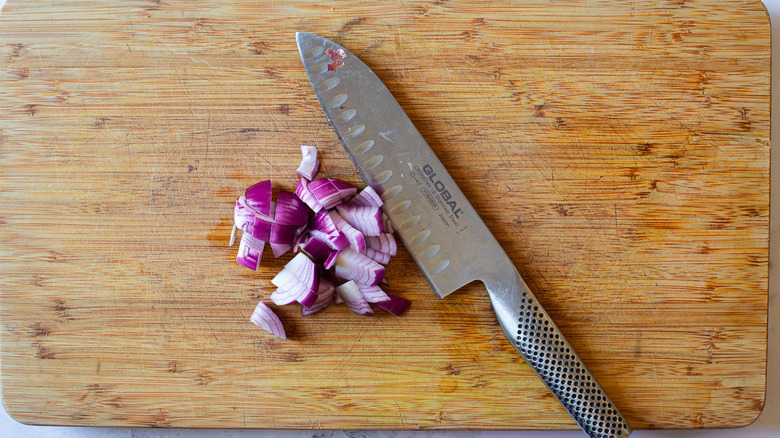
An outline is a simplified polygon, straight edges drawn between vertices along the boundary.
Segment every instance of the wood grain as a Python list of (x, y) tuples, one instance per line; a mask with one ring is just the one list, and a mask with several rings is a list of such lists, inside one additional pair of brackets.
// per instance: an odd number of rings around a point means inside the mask
[(277, 308), (291, 340), (274, 339), (247, 322), (255, 304), (273, 291), (269, 281), (288, 258), (265, 255), (264, 268), (254, 273), (235, 264), (236, 247), (228, 249), (233, 201), (251, 183), (271, 177), (277, 189), (293, 189), (301, 143), (319, 146), (328, 175), (361, 182), (324, 118), (307, 81), (295, 46), (294, 31), (305, 30), (336, 40), (361, 57), (383, 79), (488, 224), (554, 319), (634, 428), (730, 427), (750, 424), (763, 408), (766, 365), (770, 123), (770, 35), (768, 15), (759, 1), (601, 0), (338, 2), (149, 1), (8, 1), (0, 22), (0, 337), (3, 401), (10, 414), (24, 423), (121, 426), (391, 429), (544, 429), (577, 427), (502, 336), (483, 286), (475, 284), (438, 301), (404, 249), (388, 268), (389, 290), (414, 301), (408, 315), (364, 318), (338, 306), (306, 319), (295, 306)]

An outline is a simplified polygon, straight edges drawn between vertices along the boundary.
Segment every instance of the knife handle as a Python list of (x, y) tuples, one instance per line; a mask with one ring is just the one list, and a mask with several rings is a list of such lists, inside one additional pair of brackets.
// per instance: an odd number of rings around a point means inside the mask
[(591, 437), (611, 437), (624, 438), (631, 434), (631, 428), (593, 376), (524, 282), (515, 268), (511, 265), (497, 276), (484, 282), (504, 333), (515, 348), (583, 430)]

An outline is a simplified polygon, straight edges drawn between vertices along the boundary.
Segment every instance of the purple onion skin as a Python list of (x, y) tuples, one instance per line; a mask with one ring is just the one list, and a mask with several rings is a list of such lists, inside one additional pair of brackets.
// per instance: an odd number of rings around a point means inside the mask
[(264, 215), (270, 216), (271, 212), (272, 184), (270, 179), (255, 184), (246, 189), (245, 194), (247, 205)]
[(390, 297), (390, 301), (375, 303), (375, 306), (396, 316), (402, 315), (410, 306), (411, 302), (399, 296), (392, 294), (388, 293), (386, 294)]

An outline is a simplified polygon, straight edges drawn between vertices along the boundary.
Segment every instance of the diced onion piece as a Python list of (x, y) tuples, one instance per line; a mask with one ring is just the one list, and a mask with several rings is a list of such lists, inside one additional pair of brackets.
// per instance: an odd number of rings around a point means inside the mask
[(378, 236), (366, 236), (365, 239), (366, 247), (392, 256), (397, 255), (397, 244), (393, 234), (389, 233), (383, 233)]
[[(271, 301), (278, 305), (285, 305), (290, 304), (296, 302), (296, 299), (300, 292), (300, 289), (286, 289), (278, 287), (275, 291), (271, 293), (269, 297)], [(284, 278), (284, 280), (279, 280), (280, 282), (284, 281), (287, 282), (292, 274), (286, 271), (281, 271), (276, 277)], [(291, 282), (288, 284), (297, 285), (297, 283)]]
[(347, 222), (366, 236), (378, 236), (383, 232), (382, 217), (382, 213), (379, 207), (370, 207), (348, 204), (339, 204), (336, 208), (338, 212)]
[(333, 223), (340, 233), (345, 236), (349, 243), (349, 247), (358, 252), (362, 252), (366, 247), (366, 242), (362, 233), (353, 227), (348, 223), (334, 210), (329, 211), (329, 215)]
[(371, 186), (367, 186), (362, 190), (354, 197), (350, 199), (349, 203), (359, 206), (374, 207), (380, 207), (384, 204), (381, 198)]
[(274, 221), (271, 225), (270, 237), (267, 239), (270, 243), (291, 245), (295, 243), (297, 236), (298, 227), (294, 225), (285, 225), (275, 222)]
[(317, 312), (325, 308), (332, 302), (335, 291), (335, 287), (333, 283), (321, 277), (319, 284), (317, 300), (309, 307), (302, 307), (302, 316), (308, 316)]
[(363, 285), (376, 285), (382, 280), (385, 270), (382, 265), (362, 254), (356, 252), (350, 248), (344, 248), (339, 252), (335, 266), (335, 272), (337, 276), (346, 280), (352, 280)]
[(278, 194), (275, 211), (274, 221), (280, 224), (286, 225), (303, 226), (307, 224), (308, 220), (308, 209), (306, 204), (297, 196), (289, 192), (283, 191)]
[(310, 230), (311, 236), (315, 236), (319, 239), (325, 242), (332, 250), (337, 251), (343, 248), (349, 247), (349, 243), (345, 236), (339, 233), (339, 234), (335, 236), (329, 235), (318, 230)]
[(284, 244), (272, 243), (270, 244), (274, 257), (278, 258), (284, 254), (292, 248), (292, 245), (288, 244)]
[(346, 52), (342, 49), (337, 49), (335, 52), (331, 49), (326, 49), (325, 51), (330, 57), (332, 62), (327, 66), (327, 70), (335, 72), (339, 68), (343, 66), (343, 62), (342, 59), (346, 57)]
[(305, 178), (301, 178), (298, 182), (295, 189), (295, 193), (312, 211), (316, 213), (320, 211), (323, 207), (318, 201), (316, 197), (312, 194), (309, 188), (309, 182)]
[(232, 246), (234, 244), (236, 235), (236, 230), (239, 228), (234, 224), (231, 229), (231, 235), (228, 246)]
[(270, 333), (286, 341), (286, 333), (280, 320), (276, 314), (265, 304), (261, 300), (256, 307), (250, 319), (250, 321)]
[(353, 281), (349, 281), (336, 288), (336, 293), (347, 305), (354, 313), (369, 316), (373, 315), (373, 311), (363, 296), (357, 284)]
[(328, 257), (323, 264), (324, 269), (329, 269), (333, 267), (338, 259), (338, 255), (340, 251), (336, 250), (330, 253)]
[(305, 224), (304, 226), (298, 227), (296, 240), (293, 246), (293, 252), (297, 252), (299, 247), (302, 247), (306, 242), (308, 238), (308, 228)]
[(319, 169), (319, 161), (317, 158), (317, 148), (314, 146), (300, 145), (302, 154), (302, 159), (297, 171), (302, 176), (310, 181), (316, 177)]
[(247, 233), (243, 233), (238, 250), (237, 263), (248, 268), (256, 271), (259, 266), (265, 242), (254, 238)]
[(245, 225), (249, 222), (254, 220), (255, 215), (253, 211), (246, 205), (246, 197), (242, 195), (236, 199), (236, 203), (234, 209), (234, 222), (235, 226), (243, 230)]
[(325, 262), (333, 251), (328, 245), (316, 236), (311, 236), (301, 250), (311, 258), (316, 264), (324, 264)]
[(253, 185), (246, 189), (245, 194), (246, 202), (247, 206), (263, 215), (270, 216), (271, 214), (272, 190), (272, 185), (270, 180), (266, 180)]
[(390, 297), (377, 285), (369, 286), (357, 284), (359, 289), (368, 303), (374, 303), (390, 301)]
[(260, 214), (255, 211), (246, 204), (246, 198), (242, 196), (237, 199), (234, 211), (234, 224), (256, 239), (264, 241), (268, 241), (270, 238), (273, 221), (270, 216)]
[(279, 288), (271, 295), (271, 299), (278, 304), (289, 304), (291, 298), (305, 306), (309, 306), (316, 300), (319, 283), (319, 272), (314, 262), (302, 253), (298, 253), (270, 282)]
[(387, 293), (387, 296), (391, 299), (388, 301), (375, 303), (376, 307), (393, 314), (399, 316), (405, 312), (410, 306), (410, 301), (403, 298), (399, 296)]
[(382, 222), (383, 230), (385, 233), (394, 234), (394, 229), (391, 222), (390, 218), (383, 212), (382, 215)]
[[(343, 202), (354, 195), (357, 190), (354, 186), (336, 178), (323, 178), (315, 180), (308, 184), (308, 188), (311, 193), (317, 200), (320, 205), (325, 209), (329, 209)], [(307, 200), (301, 199), (305, 202)]]
[(371, 259), (383, 265), (387, 265), (391, 259), (391, 255), (377, 251), (371, 248), (365, 248), (362, 254)]
[(264, 241), (270, 241), (273, 231), (273, 222), (270, 220), (256, 215), (253, 220), (246, 223), (243, 228), (244, 233), (251, 235), (253, 238)]
[(315, 215), (312, 225), (313, 229), (310, 233), (324, 241), (331, 249), (338, 250), (348, 247), (350, 243), (346, 236), (339, 231), (333, 222), (328, 211), (323, 209)]

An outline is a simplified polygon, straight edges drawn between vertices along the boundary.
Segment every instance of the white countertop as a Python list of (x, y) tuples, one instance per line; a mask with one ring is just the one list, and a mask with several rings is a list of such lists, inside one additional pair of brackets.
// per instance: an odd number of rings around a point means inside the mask
[[(536, 437), (549, 438), (572, 438), (585, 436), (579, 431), (501, 431), (489, 432), (467, 431), (333, 431), (323, 430), (303, 431), (192, 429), (110, 428), (35, 426), (24, 425), (15, 421), (4, 409), (0, 409), (0, 437), (51, 438), (171, 438), (179, 437), (196, 438), (239, 438), (248, 437), (281, 438), (307, 437), (316, 438), (472, 438)], [(780, 237), (775, 206), (780, 205), (776, 199), (780, 194), (780, 154), (773, 152), (771, 160), (771, 184), (770, 255), (769, 290), (769, 324), (766, 405), (758, 420), (749, 426), (737, 429), (653, 431), (636, 430), (631, 436), (638, 438), (683, 438), (691, 437), (724, 438), (728, 437), (759, 438), (780, 437), (780, 375), (771, 371), (780, 369), (780, 306), (778, 288), (779, 266), (776, 262), (780, 256)], [(773, 41), (780, 35), (780, 0), (762, 0), (771, 16)], [(772, 113), (780, 115), (780, 74), (772, 79)], [(772, 71), (780, 71), (780, 50), (772, 50)], [(779, 138), (780, 131), (772, 125), (772, 138)], [(0, 0), (0, 8), (4, 5), (6, 0)]]

